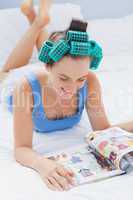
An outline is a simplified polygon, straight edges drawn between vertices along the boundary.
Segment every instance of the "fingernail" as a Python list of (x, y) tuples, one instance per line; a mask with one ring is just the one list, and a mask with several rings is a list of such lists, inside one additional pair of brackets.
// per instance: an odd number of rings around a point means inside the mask
[(69, 175), (74, 176), (74, 173), (72, 172), (70, 172)]
[(70, 183), (74, 186), (75, 185), (75, 181), (74, 180)]

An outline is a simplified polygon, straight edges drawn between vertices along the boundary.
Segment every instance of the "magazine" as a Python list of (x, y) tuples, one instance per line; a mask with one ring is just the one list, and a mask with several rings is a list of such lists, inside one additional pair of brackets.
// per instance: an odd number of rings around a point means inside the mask
[(70, 168), (75, 174), (75, 185), (79, 185), (93, 182), (98, 181), (119, 175), (125, 174), (126, 172), (125, 170), (121, 169), (120, 164), (121, 160), (123, 156), (128, 154), (131, 155), (130, 160), (130, 162), (132, 157), (133, 159), (133, 134), (122, 130), (122, 129), (115, 127), (102, 131), (94, 132), (94, 133), (87, 135), (85, 139), (86, 143), (68, 149), (64, 149), (61, 151), (48, 155), (48, 158), (56, 161), (63, 165), (64, 165), (65, 168)]
[(124, 170), (128, 169), (125, 167), (131, 167), (132, 171), (133, 169), (133, 133), (131, 133), (117, 127), (113, 127), (102, 131), (98, 131), (86, 136), (86, 141), (89, 145), (90, 148), (96, 151), (99, 155), (107, 160), (118, 169)]

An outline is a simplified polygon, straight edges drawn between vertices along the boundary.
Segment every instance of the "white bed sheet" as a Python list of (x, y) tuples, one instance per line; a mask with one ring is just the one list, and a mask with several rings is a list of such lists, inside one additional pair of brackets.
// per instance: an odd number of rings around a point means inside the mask
[[(71, 190), (67, 192), (53, 192), (48, 189), (43, 182), (37, 173), (31, 169), (26, 168), (16, 163), (13, 157), (12, 144), (13, 146), (12, 129), (12, 116), (5, 112), (5, 116), (3, 116), (1, 121), (0, 126), (1, 133), (5, 135), (5, 144), (3, 137), (3, 142), (0, 143), (0, 184), (1, 192), (0, 192), (2, 199), (7, 200), (23, 200), (27, 199), (38, 200), (51, 200), (56, 199), (60, 200), (62, 199), (79, 200), (83, 200), (87, 199), (92, 200), (117, 200), (118, 198), (122, 200), (132, 200), (133, 175), (128, 175), (117, 177), (111, 179), (96, 183), (80, 186)], [(45, 135), (41, 135), (34, 132), (34, 149), (41, 153), (53, 152), (55, 150), (83, 143), (83, 136), (90, 131), (91, 131), (86, 114), (85, 112), (84, 115), (80, 123), (75, 127), (66, 131), (56, 132), (51, 134)]]
[[(4, 200), (22, 200), (26, 199), (39, 200), (65, 199), (76, 200), (83, 200), (87, 199), (92, 200), (119, 200), (117, 199), (126, 200), (132, 200), (133, 196), (132, 188), (133, 184), (133, 175), (128, 175), (117, 177), (111, 179), (96, 183), (86, 185), (75, 188), (70, 191), (61, 193), (57, 192), (53, 192), (48, 189), (42, 181), (37, 173), (31, 169), (26, 168), (21, 166), (14, 161), (12, 150), (13, 148), (12, 118), (12, 116), (8, 113), (1, 106), (0, 115), (0, 129), (2, 134), (0, 138), (0, 185), (2, 189), (1, 194)], [(98, 75), (102, 85), (103, 85), (104, 99), (105, 105), (108, 110), (108, 114), (110, 118), (113, 122), (124, 120), (133, 116), (130, 110), (132, 106), (127, 110), (124, 105), (123, 109), (119, 108), (118, 106), (112, 105), (114, 102), (114, 98), (118, 99), (119, 91), (124, 89), (124, 95), (126, 98), (129, 93), (128, 89), (132, 84), (132, 70), (128, 71), (114, 72), (98, 72)], [(80, 123), (72, 129), (67, 130), (45, 135), (34, 133), (34, 138), (33, 142), (35, 150), (42, 154), (49, 152), (53, 152), (55, 150), (59, 150), (65, 147), (70, 147), (76, 144), (80, 144), (84, 142), (83, 138), (86, 133), (91, 132), (91, 127), (90, 127), (86, 112), (85, 111)], [(127, 78), (126, 82), (123, 81)], [(133, 92), (132, 95), (133, 98)]]
[(67, 192), (53, 192), (48, 189), (44, 184), (36, 172), (30, 169), (20, 166), (18, 165), (20, 164), (15, 163), (12, 157), (9, 152), (7, 152), (3, 147), (1, 150), (0, 166), (1, 164), (0, 173), (0, 186), (1, 190), (0, 194), (2, 199), (5, 200), (23, 200), (27, 199), (38, 200), (51, 200), (56, 199), (60, 200), (64, 199), (77, 200), (119, 200), (117, 199), (126, 200), (132, 200), (132, 195), (133, 195), (132, 191), (133, 181), (133, 175), (126, 175), (119, 177), (117, 177), (100, 182), (95, 183), (81, 186), (75, 188)]

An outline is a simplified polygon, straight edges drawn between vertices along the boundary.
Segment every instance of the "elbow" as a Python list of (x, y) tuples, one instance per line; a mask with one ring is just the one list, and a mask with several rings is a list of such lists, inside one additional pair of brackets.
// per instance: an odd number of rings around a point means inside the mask
[(20, 162), (21, 154), (22, 149), (21, 151), (22, 147), (15, 147), (14, 152), (14, 157), (17, 162)]
[(93, 129), (93, 131), (97, 131), (101, 130), (101, 131), (112, 127), (112, 125), (108, 122), (104, 123), (101, 123), (97, 125), (95, 123), (94, 126), (92, 127)]
[(19, 147), (15, 147), (14, 150), (14, 157), (16, 161), (22, 164), (23, 163), (21, 163), (23, 159), (25, 156), (27, 149), (31, 149), (29, 147), (21, 146), (17, 146)]

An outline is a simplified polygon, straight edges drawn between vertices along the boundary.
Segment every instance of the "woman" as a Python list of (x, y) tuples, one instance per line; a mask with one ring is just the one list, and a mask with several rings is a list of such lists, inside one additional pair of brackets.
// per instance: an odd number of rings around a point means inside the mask
[[(99, 82), (95, 74), (88, 70), (88, 65), (95, 67), (101, 59), (101, 48), (94, 42), (90, 42), (86, 41), (88, 36), (86, 32), (87, 23), (79, 21), (73, 21), (67, 31), (54, 33), (49, 38), (47, 31), (43, 28), (50, 22), (49, 9), (50, 5), (49, 0), (40, 0), (39, 13), (37, 17), (32, 4), (32, 0), (27, 0), (22, 6), (22, 11), (27, 17), (31, 25), (28, 30), (12, 52), (3, 68), (3, 72), (26, 65), (30, 60), (35, 44), (39, 51), (40, 49), (39, 57), (46, 65), (44, 70), (29, 74), (21, 80), (19, 86), (17, 84), (10, 102), (12, 106), (14, 128), (15, 148), (15, 157), (18, 162), (25, 166), (30, 167), (38, 171), (40, 175), (49, 188), (56, 190), (68, 190), (73, 183), (74, 176), (73, 172), (65, 168), (54, 161), (40, 155), (32, 149), (32, 135), (33, 129), (43, 133), (70, 128), (77, 124), (80, 120), (84, 106), (85, 104), (87, 111), (93, 130), (101, 130), (109, 127), (110, 125), (106, 116), (101, 99), (101, 91)], [(80, 52), (79, 44), (85, 48), (88, 47), (93, 56), (85, 55), (85, 50)], [(71, 43), (72, 47), (70, 48), (69, 39), (73, 36), (73, 40)], [(76, 32), (76, 37), (78, 41), (74, 42), (75, 35), (72, 34)], [(92, 53), (93, 47), (96, 47), (96, 51)], [(50, 48), (51, 48), (50, 54), (47, 54)], [(76, 50), (71, 48), (76, 46)], [(93, 53), (97, 53), (94, 57)], [(65, 50), (68, 53), (64, 53)]]

